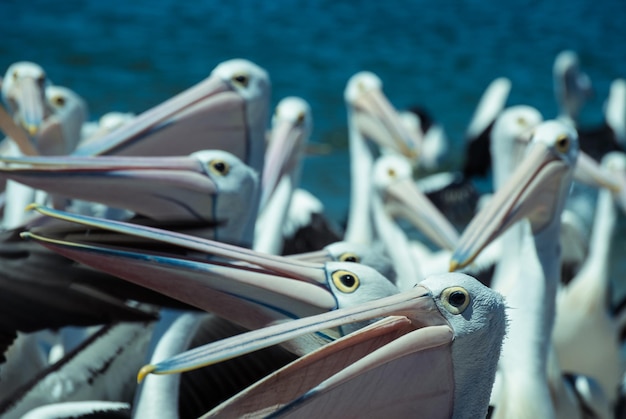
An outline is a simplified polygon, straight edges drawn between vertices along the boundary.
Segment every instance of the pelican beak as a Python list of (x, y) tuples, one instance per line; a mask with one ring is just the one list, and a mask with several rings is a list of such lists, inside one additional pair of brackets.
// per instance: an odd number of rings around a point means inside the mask
[(33, 205), (33, 209), (47, 216), (82, 225), (92, 229), (99, 229), (134, 237), (159, 244), (158, 248), (175, 248), (174, 252), (148, 252), (106, 247), (89, 241), (95, 231), (90, 231), (79, 239), (69, 242), (51, 237), (45, 237), (43, 231), (23, 233), (23, 237), (35, 240), (54, 251), (79, 262), (151, 289), (207, 311), (214, 312), (247, 328), (257, 328), (278, 320), (298, 318), (335, 309), (338, 303), (330, 290), (324, 265), (264, 254), (247, 249), (201, 238), (149, 227), (68, 213)]
[(623, 190), (623, 186), (617, 178), (602, 168), (597, 162), (584, 152), (580, 152), (577, 161), (574, 173), (574, 179), (591, 186), (607, 189), (614, 193), (618, 193)]
[(44, 116), (44, 97), (43, 88), (39, 82), (33, 77), (23, 77), (16, 80), (15, 96), (13, 99), (17, 104), (18, 118), (19, 122), (29, 135), (33, 137), (37, 134), (43, 124)]
[(287, 257), (299, 260), (300, 261), (315, 263), (323, 263), (328, 262), (333, 260), (331, 253), (325, 249), (320, 250), (314, 251), (296, 254), (289, 255), (285, 257)]
[(59, 195), (103, 204), (115, 208), (122, 208), (158, 220), (177, 220), (214, 221), (213, 208), (212, 204), (218, 191), (216, 184), (206, 173), (206, 169), (200, 160), (191, 155), (183, 157), (123, 157), (119, 156), (81, 157), (70, 156), (54, 157), (10, 158), (1, 159), (0, 176), (8, 178), (35, 188)]
[(86, 145), (78, 148), (73, 154), (83, 156), (113, 154), (153, 156), (172, 155), (186, 155), (199, 150), (210, 149), (218, 149), (228, 151), (245, 161), (247, 151), (245, 142), (240, 141), (246, 133), (245, 101), (230, 84), (215, 75), (211, 75), (203, 81), (143, 113), (110, 133), (92, 141), (87, 141)]
[[(445, 326), (447, 331), (451, 331), (450, 325), (439, 311), (429, 290), (423, 286), (418, 285), (409, 291), (361, 304), (355, 307), (338, 309), (334, 311), (271, 326), (196, 348), (154, 365), (145, 365), (137, 375), (140, 382), (148, 373), (161, 374), (170, 374), (193, 370), (239, 356), (296, 338), (303, 335), (340, 327), (353, 323), (370, 321), (388, 316), (404, 316), (413, 324), (413, 330), (433, 326)], [(370, 326), (354, 333), (369, 333), (376, 324)], [(454, 334), (448, 332), (444, 338), (451, 342)]]
[(459, 236), (456, 230), (446, 218), (434, 205), (416, 185), (412, 179), (401, 179), (390, 184), (386, 190), (387, 197), (392, 199), (392, 202), (387, 202), (387, 206), (394, 215), (400, 215), (407, 219), (437, 245), (444, 249), (453, 250), (459, 240)]
[(469, 265), (483, 249), (516, 222), (524, 218), (529, 218), (534, 232), (540, 231), (551, 221), (557, 212), (557, 208), (561, 197), (570, 189), (562, 191), (563, 176), (572, 176), (567, 164), (545, 145), (541, 143), (533, 144), (522, 162), (503, 187), (495, 193), (491, 200), (472, 220), (461, 237), (451, 259), (450, 266), (451, 272)]
[(284, 174), (290, 172), (298, 162), (304, 150), (305, 140), (305, 130), (301, 123), (284, 120), (280, 120), (273, 128), (268, 148), (266, 152), (264, 168), (261, 181), (262, 195), (260, 208), (264, 208), (267, 202)]
[(22, 153), (22, 154), (30, 156), (38, 155), (38, 152), (31, 142), (30, 138), (26, 134), (22, 128), (16, 124), (11, 116), (7, 112), (4, 107), (0, 104), (0, 130), (13, 140)]
[(392, 149), (408, 158), (412, 161), (416, 161), (419, 155), (421, 144), (421, 138), (415, 133), (405, 127), (398, 113), (380, 89), (369, 89), (362, 92), (358, 98), (353, 101), (354, 117), (356, 125), (365, 137), (375, 142), (380, 146)]

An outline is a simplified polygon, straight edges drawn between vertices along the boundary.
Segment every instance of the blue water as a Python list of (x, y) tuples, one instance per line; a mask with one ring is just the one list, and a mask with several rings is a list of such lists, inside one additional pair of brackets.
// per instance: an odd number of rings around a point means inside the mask
[(348, 78), (359, 70), (371, 70), (380, 76), (389, 99), (399, 108), (415, 104), (425, 105), (444, 126), (449, 137), (459, 144), (480, 95), (489, 82), (499, 76), (510, 77), (513, 86), (509, 104), (533, 104), (548, 118), (557, 113), (552, 87), (552, 63), (557, 53), (565, 48), (576, 50), (595, 87), (595, 96), (582, 111), (583, 124), (594, 124), (602, 121), (602, 106), (613, 78), (626, 76), (626, 2), (622, 0), (591, 1), (581, 0), (559, 1), (514, 0), (505, 3), (485, 1), (410, 1), (358, 2), (343, 0), (264, 2), (241, 1), (109, 0), (78, 1), (4, 0), (0, 3), (0, 15), (5, 20), (0, 28), (0, 73), (17, 60), (32, 60), (44, 66), (52, 82), (72, 88), (88, 101), (92, 120), (111, 110), (140, 112), (185, 89), (207, 76), (217, 63), (236, 56), (250, 59), (268, 70), (273, 82), (273, 103), (288, 95), (301, 96), (311, 103), (315, 122), (313, 141), (333, 144), (331, 155), (306, 159), (303, 186), (322, 198), (332, 218), (342, 220), (347, 212), (348, 166), (343, 89)]

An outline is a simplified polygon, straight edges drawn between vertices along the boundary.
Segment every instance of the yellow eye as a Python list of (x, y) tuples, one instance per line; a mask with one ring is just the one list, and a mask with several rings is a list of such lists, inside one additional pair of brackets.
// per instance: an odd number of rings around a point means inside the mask
[(359, 256), (353, 253), (349, 252), (344, 252), (346, 253), (341, 254), (338, 259), (342, 262), (353, 262), (358, 263), (361, 261), (360, 260)]
[(247, 87), (249, 83), (249, 79), (248, 75), (244, 74), (237, 74), (232, 77), (233, 82), (243, 87)]
[(351, 293), (355, 291), (360, 286), (360, 282), (358, 276), (348, 271), (341, 270), (335, 271), (332, 275), (332, 279), (334, 284), (338, 290), (344, 293)]
[(212, 172), (221, 176), (224, 176), (228, 174), (230, 170), (230, 168), (229, 164), (222, 160), (216, 159), (215, 160), (211, 160), (209, 163), (209, 167)]
[(460, 314), (466, 309), (470, 302), (470, 298), (469, 294), (466, 289), (461, 287), (455, 286), (444, 289), (441, 295), (441, 300), (443, 305), (450, 313), (455, 314)]
[(570, 145), (570, 141), (569, 137), (565, 134), (561, 134), (556, 140), (555, 145), (557, 150), (562, 153), (566, 153), (569, 151)]
[(60, 107), (64, 106), (66, 102), (64, 97), (60, 96), (55, 96), (52, 100), (52, 101), (55, 105)]

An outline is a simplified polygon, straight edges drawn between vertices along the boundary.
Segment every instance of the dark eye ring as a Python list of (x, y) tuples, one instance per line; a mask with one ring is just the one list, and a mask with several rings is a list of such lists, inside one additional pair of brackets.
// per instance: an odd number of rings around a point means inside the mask
[(562, 135), (557, 138), (556, 143), (556, 147), (559, 151), (564, 153), (568, 151), (570, 146), (570, 141), (567, 135)]
[(212, 171), (217, 174), (224, 176), (228, 174), (230, 170), (230, 166), (226, 162), (222, 160), (217, 159), (209, 162), (209, 166)]
[(463, 312), (468, 306), (470, 302), (470, 296), (468, 292), (465, 288), (457, 286), (453, 286), (443, 290), (441, 296), (441, 300), (444, 308), (448, 311), (453, 314), (459, 314)]
[(245, 74), (238, 74), (240, 75), (235, 75), (233, 78), (233, 80), (244, 87), (245, 87), (248, 85), (249, 79)]
[(340, 291), (344, 293), (351, 293), (358, 289), (360, 285), (360, 281), (357, 275), (351, 272), (343, 270), (339, 270), (332, 273), (332, 280), (336, 288)]
[(353, 253), (348, 252), (341, 254), (339, 257), (339, 261), (346, 262), (350, 262), (359, 263), (360, 259), (358, 255), (357, 255)]

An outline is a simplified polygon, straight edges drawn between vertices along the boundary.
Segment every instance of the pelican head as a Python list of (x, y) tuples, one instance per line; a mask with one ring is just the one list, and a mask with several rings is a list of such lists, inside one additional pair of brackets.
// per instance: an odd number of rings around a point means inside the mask
[(262, 190), (261, 208), (263, 208), (283, 175), (295, 172), (293, 176), (300, 177), (298, 169), (304, 148), (311, 132), (313, 123), (311, 109), (306, 101), (297, 97), (287, 97), (280, 101), (276, 107), (272, 120), (272, 130), (268, 148), (266, 152), (264, 169), (261, 182)]
[(502, 186), (516, 165), (523, 157), (531, 135), (534, 128), (540, 124), (543, 120), (541, 113), (536, 109), (532, 107), (524, 105), (519, 105), (505, 109), (495, 121), (491, 133), (490, 151), (492, 157), (494, 177), (494, 189), (497, 190)]
[(258, 207), (258, 175), (231, 153), (219, 150), (204, 150), (182, 157), (140, 157), (118, 156), (81, 157), (71, 156), (5, 159), (0, 175), (38, 189), (70, 198), (99, 203), (115, 208), (125, 209), (158, 221), (174, 223), (197, 223), (199, 228), (203, 226), (215, 227), (210, 237), (230, 242), (250, 245)]
[(20, 125), (28, 132), (31, 137), (35, 136), (41, 127), (44, 119), (50, 112), (46, 107), (45, 102), (45, 87), (50, 83), (42, 67), (32, 62), (23, 61), (12, 64), (8, 69), (3, 80), (2, 87), (2, 96), (4, 101), (9, 107)]
[[(271, 411), (288, 412), (303, 416), (315, 411), (338, 417), (375, 415), (386, 413), (406, 417), (418, 414), (427, 417), (481, 417), (485, 415), (506, 325), (504, 302), (501, 296), (467, 275), (455, 273), (431, 276), (410, 290), (392, 296), (323, 314), (268, 327), (197, 348), (156, 364), (143, 367), (138, 375), (141, 380), (147, 373), (166, 374), (186, 371), (215, 363), (285, 341), (300, 335), (367, 320), (382, 319), (295, 361), (261, 382), (256, 389), (249, 389), (217, 409), (222, 413), (227, 409), (240, 415), (253, 412), (239, 409), (252, 409), (260, 411), (271, 407)], [(301, 378), (286, 392), (274, 391), (275, 386), (285, 386), (292, 375)], [(256, 390), (265, 396), (256, 406), (246, 401)], [(350, 394), (350, 403), (332, 403), (329, 399), (342, 400)]]
[(114, 131), (79, 148), (76, 153), (82, 156), (102, 154), (116, 154), (149, 156), (168, 155), (185, 155), (199, 150), (210, 149), (220, 149), (230, 152), (259, 172), (262, 170), (265, 145), (265, 134), (271, 85), (267, 73), (255, 64), (243, 59), (234, 59), (222, 63), (213, 70), (209, 77), (192, 87), (139, 115), (133, 120)]
[(344, 97), (356, 129), (363, 137), (373, 141), (381, 147), (390, 149), (402, 154), (411, 160), (416, 162), (421, 144), (421, 138), (418, 137), (416, 132), (407, 128), (397, 112), (388, 100), (382, 91), (382, 82), (379, 77), (370, 72), (359, 72), (350, 78), (344, 92)]
[(45, 92), (46, 100), (48, 107), (52, 110), (52, 114), (46, 119), (37, 138), (37, 148), (41, 155), (63, 155), (71, 153), (77, 146), (81, 138), (81, 132), (83, 124), (87, 121), (88, 115), (88, 110), (86, 102), (76, 93), (70, 89), (60, 86), (53, 85), (46, 87)]
[(590, 79), (587, 74), (581, 71), (579, 57), (574, 51), (566, 50), (558, 54), (555, 60), (553, 68), (553, 73), (555, 94), (560, 110), (560, 114), (569, 121), (575, 123), (582, 107), (587, 99), (592, 95), (592, 85)]
[(410, 221), (423, 233), (439, 247), (450, 250), (454, 248), (458, 239), (458, 234), (452, 225), (417, 186), (412, 178), (412, 169), (407, 159), (402, 156), (390, 154), (382, 156), (376, 161), (373, 174), (374, 185), (382, 195), (391, 213), (404, 216)]
[(485, 206), (466, 228), (452, 257), (450, 268), (451, 272), (470, 264), (482, 249), (516, 222), (527, 217), (535, 234), (550, 225), (555, 218), (560, 219), (563, 205), (571, 185), (571, 180), (578, 155), (578, 135), (571, 125), (556, 121), (546, 121), (535, 128), (526, 156), (501, 189), (497, 191), (490, 203)]

